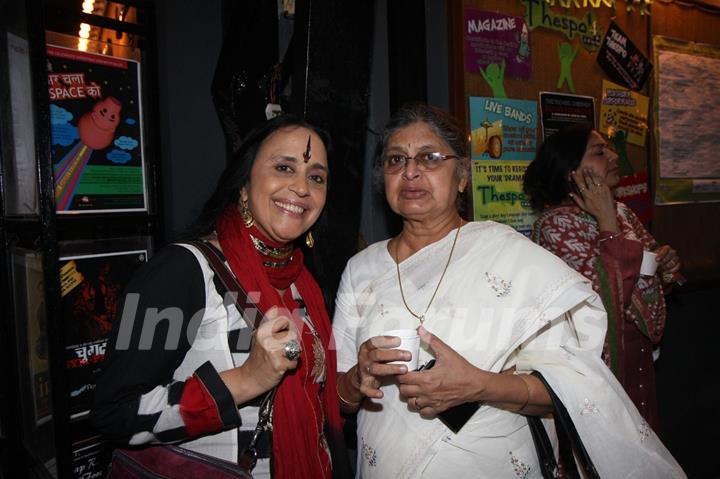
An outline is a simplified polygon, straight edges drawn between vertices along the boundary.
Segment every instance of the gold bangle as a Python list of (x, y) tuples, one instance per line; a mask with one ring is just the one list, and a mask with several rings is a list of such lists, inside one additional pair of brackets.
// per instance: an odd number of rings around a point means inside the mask
[(524, 376), (526, 376), (523, 374), (516, 374), (517, 377), (522, 381), (525, 386), (527, 394), (525, 401), (522, 405), (522, 406), (511, 412), (514, 412), (519, 413), (526, 408), (529, 402), (530, 398), (530, 388), (528, 383)]
[(352, 407), (359, 406), (362, 401), (354, 402), (349, 401), (342, 396), (339, 391), (339, 381), (337, 381), (336, 384), (336, 392), (339, 399), (344, 403)]

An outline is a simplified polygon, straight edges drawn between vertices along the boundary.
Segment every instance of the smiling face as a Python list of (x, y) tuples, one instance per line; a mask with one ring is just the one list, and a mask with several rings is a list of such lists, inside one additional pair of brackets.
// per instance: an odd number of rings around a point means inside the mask
[(617, 185), (620, 179), (619, 174), (618, 156), (599, 133), (593, 130), (590, 134), (586, 149), (578, 169), (579, 170), (586, 168), (593, 170), (611, 188)]
[(118, 124), (120, 119), (121, 105), (119, 101), (113, 97), (107, 97), (107, 98), (95, 104), (93, 108), (92, 117), (94, 123), (99, 129), (114, 132)]
[[(416, 160), (410, 160), (400, 173), (384, 175), (385, 191), (386, 197), (391, 209), (405, 219), (430, 220), (440, 219), (447, 215), (457, 215), (456, 202), (458, 192), (463, 191), (467, 182), (466, 175), (461, 174), (457, 159), (446, 159), (432, 171), (421, 171)], [(388, 139), (383, 155), (400, 155), (413, 158), (420, 153), (438, 152), (444, 155), (456, 155), (451, 147), (424, 122), (416, 122), (398, 130)]]
[[(303, 234), (312, 226), (319, 216), (325, 203), (327, 192), (328, 168), (326, 149), (320, 137), (312, 131), (302, 127), (290, 127), (280, 129), (267, 137), (259, 149), (252, 166), (249, 183), (241, 190), (241, 200), (246, 201), (260, 231), (270, 239), (279, 243), (289, 243)], [(310, 136), (310, 158), (308, 162), (304, 162), (303, 155), (307, 149)]]

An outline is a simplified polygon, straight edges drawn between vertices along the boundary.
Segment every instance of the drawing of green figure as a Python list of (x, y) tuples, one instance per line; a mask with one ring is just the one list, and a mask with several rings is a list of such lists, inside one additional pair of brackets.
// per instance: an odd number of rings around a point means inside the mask
[(615, 131), (614, 135), (610, 138), (614, 146), (615, 151), (618, 155), (619, 159), (619, 173), (620, 177), (630, 176), (635, 172), (629, 160), (626, 145), (626, 133), (620, 129), (619, 131)]
[(523, 21), (523, 27), (518, 39), (519, 43), (518, 51), (516, 57), (516, 62), (521, 63), (527, 61), (530, 54), (529, 35), (526, 24)]
[(558, 52), (560, 60), (560, 76), (557, 83), (557, 88), (560, 89), (566, 80), (570, 92), (575, 93), (575, 90), (572, 78), (572, 64), (579, 50), (579, 43), (576, 47), (574, 51), (570, 43), (562, 43), (558, 42)]
[(491, 88), (493, 96), (497, 98), (507, 98), (503, 83), (504, 80), (505, 62), (504, 58), (500, 66), (494, 63), (488, 65), (485, 72), (481, 67), (479, 70), (485, 80)]

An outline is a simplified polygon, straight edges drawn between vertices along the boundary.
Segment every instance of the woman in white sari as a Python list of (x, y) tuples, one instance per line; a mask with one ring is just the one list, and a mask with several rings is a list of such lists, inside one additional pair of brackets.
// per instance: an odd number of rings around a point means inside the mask
[[(358, 478), (508, 477), (542, 477), (526, 416), (550, 416), (554, 410), (546, 387), (531, 372), (539, 370), (566, 407), (601, 477), (685, 477), (679, 466), (644, 421), (600, 358), (607, 319), (601, 302), (586, 280), (561, 261), (508, 227), (492, 222), (467, 222), (458, 214), (458, 198), (469, 185), (465, 135), (446, 113), (421, 103), (404, 106), (388, 123), (379, 146), (386, 196), (391, 208), (403, 218), (403, 230), (397, 237), (371, 245), (349, 261), (340, 284), (333, 327), (338, 350), (338, 397), (345, 412), (358, 412)], [(390, 362), (410, 360), (411, 353), (397, 348), (401, 338), (382, 335), (389, 330), (417, 328), (423, 345), (419, 353), (419, 364), (435, 359), (434, 368), (417, 372)], [(458, 433), (453, 433), (436, 415), (465, 402), (481, 405)], [(543, 420), (553, 441), (555, 437), (552, 419)]]

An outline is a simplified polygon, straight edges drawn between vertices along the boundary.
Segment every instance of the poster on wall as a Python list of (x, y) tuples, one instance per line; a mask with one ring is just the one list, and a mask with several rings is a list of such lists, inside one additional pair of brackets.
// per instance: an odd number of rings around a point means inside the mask
[(140, 92), (140, 67), (136, 61), (48, 45), (47, 55), (52, 144), (52, 160), (54, 177), (56, 210), (59, 214), (142, 211), (147, 210), (147, 202), (142, 130), (142, 108)]
[(528, 234), (534, 220), (534, 216), (522, 188), (524, 173), (527, 166), (535, 157), (537, 137), (537, 102), (533, 101), (484, 97), (469, 97), (469, 103), (471, 150), (471, 160), (474, 220), (491, 220), (510, 225), (519, 231)]
[(648, 59), (613, 21), (608, 29), (596, 58), (597, 62), (612, 81), (619, 83), (633, 90), (640, 90), (644, 85), (652, 69), (652, 65)]
[(599, 122), (599, 131), (610, 137), (621, 131), (627, 143), (643, 147), (645, 143), (648, 126), (648, 112), (649, 98), (616, 84), (603, 79), (602, 88), (602, 93)]
[(523, 18), (492, 12), (466, 8), (464, 12), (465, 33), (464, 37), (465, 59), (465, 67), (468, 72), (486, 74), (486, 70), (490, 64), (504, 65), (504, 76), (507, 77), (527, 80), (531, 77), (532, 69), (530, 37), (528, 28)]
[(107, 338), (120, 306), (121, 294), (135, 270), (147, 260), (147, 250), (132, 250), (90, 255), (66, 256), (60, 258), (61, 309), (65, 333), (65, 356), (71, 417), (76, 418), (87, 414), (91, 404), (99, 367), (104, 358)]
[(529, 235), (535, 218), (533, 211), (529, 204), (529, 200), (523, 191), (523, 180), (529, 161), (509, 161), (483, 160), (471, 162), (473, 194), (473, 203), (474, 219), (480, 221), (491, 220), (511, 226), (521, 233)]
[(73, 477), (78, 478), (102, 478), (106, 477), (109, 460), (105, 456), (102, 442), (97, 442), (85, 445), (84, 444), (77, 448), (73, 444), (72, 457), (72, 461)]
[(544, 139), (566, 126), (575, 123), (587, 123), (595, 125), (595, 97), (559, 93), (553, 92), (539, 92), (540, 106), (540, 115), (542, 126), (542, 138)]
[(18, 350), (27, 352), (24, 362), (20, 369), (27, 368), (27, 382), (30, 395), (32, 399), (31, 406), (34, 425), (39, 426), (51, 420), (51, 405), (50, 382), (48, 351), (49, 347), (47, 331), (45, 295), (41, 253), (17, 248), (13, 250), (13, 265), (14, 293), (16, 304), (16, 315), (18, 334), (18, 340), (24, 343)]
[(8, 77), (10, 112), (10, 126), (4, 130), (11, 132), (10, 138), (2, 139), (11, 148), (5, 149), (6, 155), (4, 161), (5, 213), (10, 214), (38, 214), (37, 171), (35, 149), (35, 134), (33, 101), (29, 47), (27, 40), (8, 32), (7, 38)]
[(638, 171), (628, 175), (622, 176), (616, 186), (613, 190), (613, 194), (616, 199), (622, 202), (632, 210), (638, 217), (643, 224), (647, 225), (651, 220), (653, 215), (652, 204), (652, 198), (650, 194), (648, 179), (648, 175), (646, 171)]
[(546, 0), (520, 0), (525, 6), (525, 19), (529, 29), (542, 28), (557, 32), (569, 40), (579, 37), (581, 45), (588, 51), (593, 52), (600, 46), (602, 41), (601, 30), (597, 21), (597, 15), (591, 11), (575, 16), (570, 15), (567, 8), (552, 9)]
[(471, 132), (471, 160), (490, 159), (523, 160), (533, 160), (535, 155), (537, 132), (537, 102), (533, 101), (486, 97), (469, 97), (470, 128)]
[(107, 469), (110, 461), (113, 445), (102, 442), (102, 438), (91, 424), (88, 418), (71, 422), (71, 433), (69, 439), (71, 442), (72, 464), (73, 473), (71, 477), (84, 479), (105, 478), (107, 475)]
[(656, 69), (655, 74), (656, 95), (655, 122), (658, 159), (658, 173), (655, 202), (659, 205), (692, 202), (720, 202), (720, 158), (717, 153), (718, 143), (720, 136), (720, 97), (712, 93), (720, 90), (720, 47), (656, 36), (653, 40)]

